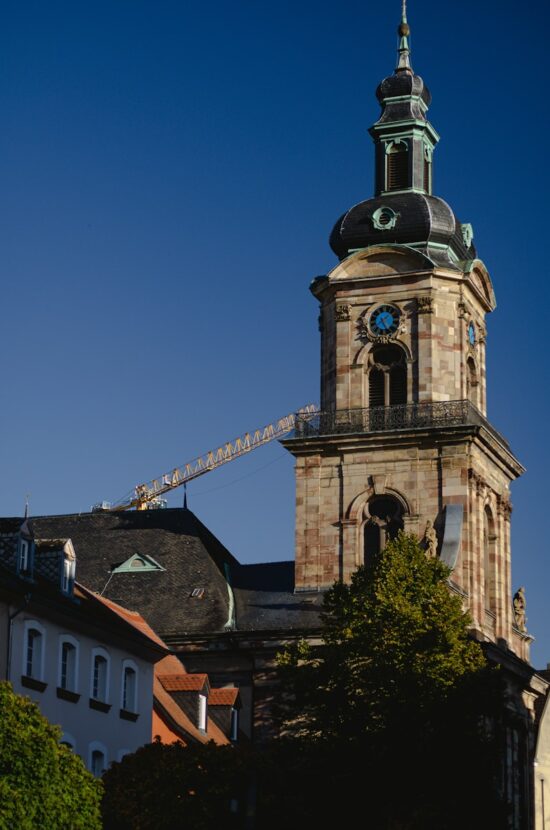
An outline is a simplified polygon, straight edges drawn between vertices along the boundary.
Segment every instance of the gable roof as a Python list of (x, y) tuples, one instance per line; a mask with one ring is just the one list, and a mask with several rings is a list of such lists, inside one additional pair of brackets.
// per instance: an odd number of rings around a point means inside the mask
[(235, 687), (228, 687), (226, 688), (219, 688), (211, 689), (208, 701), (208, 706), (234, 706), (239, 696), (239, 689)]
[[(194, 677), (187, 673), (183, 665), (178, 658), (173, 655), (168, 655), (155, 666), (154, 677), (154, 707), (158, 713), (162, 715), (176, 734), (180, 736), (184, 741), (190, 740), (194, 742), (205, 743), (212, 741), (220, 745), (230, 743), (229, 739), (212, 719), (208, 717), (206, 733), (201, 732), (188, 715), (166, 689), (161, 681), (160, 677), (164, 678), (165, 682), (169, 683), (169, 678)], [(200, 676), (207, 678), (207, 674)]]
[(202, 691), (208, 684), (208, 675), (204, 673), (194, 673), (190, 674), (184, 673), (179, 674), (157, 674), (158, 678), (164, 689), (169, 692), (192, 691)]

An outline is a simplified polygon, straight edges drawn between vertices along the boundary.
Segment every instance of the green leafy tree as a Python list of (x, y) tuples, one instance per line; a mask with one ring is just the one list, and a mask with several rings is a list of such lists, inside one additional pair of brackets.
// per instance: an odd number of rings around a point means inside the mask
[[(504, 814), (495, 785), (497, 768), (493, 736), (501, 695), (499, 671), (488, 668), (480, 646), (468, 634), (470, 619), (463, 611), (461, 599), (449, 586), (450, 571), (441, 561), (428, 558), (415, 536), (402, 534), (352, 577), (350, 584), (336, 583), (325, 595), (323, 616), (323, 646), (315, 648), (302, 641), (279, 656), (281, 691), (278, 714), (284, 738), (267, 762), (259, 790), (263, 828), (275, 827), (290, 816), (300, 817), (295, 826), (306, 821), (341, 821), (343, 805), (365, 815), (367, 826), (397, 830), (479, 828), (505, 826)], [(290, 777), (280, 772), (292, 769)]]
[(461, 680), (486, 666), (481, 647), (468, 636), (469, 616), (463, 612), (461, 598), (449, 590), (448, 579), (451, 571), (439, 560), (429, 559), (414, 536), (401, 533), (369, 566), (359, 568), (349, 584), (337, 583), (326, 593), (322, 618), (324, 647), (320, 650), (301, 642), (281, 655), (279, 660), (286, 704), (279, 708), (287, 734), (317, 735), (355, 738), (362, 733), (375, 733), (410, 715), (411, 706), (417, 719), (452, 692)]
[(103, 786), (86, 769), (81, 759), (65, 746), (60, 745), (61, 729), (49, 723), (41, 714), (38, 706), (29, 699), (15, 694), (8, 682), (0, 682), (0, 830), (47, 828), (51, 830), (97, 830), (101, 829), (100, 807)]
[(114, 763), (104, 775), (105, 793), (102, 810), (105, 830), (173, 830), (192, 827), (196, 830), (207, 830), (214, 827), (242, 827), (242, 819), (248, 784), (248, 757), (246, 749), (238, 749), (232, 746), (218, 746), (211, 742), (205, 745), (163, 744), (158, 740), (124, 757), (120, 763)]

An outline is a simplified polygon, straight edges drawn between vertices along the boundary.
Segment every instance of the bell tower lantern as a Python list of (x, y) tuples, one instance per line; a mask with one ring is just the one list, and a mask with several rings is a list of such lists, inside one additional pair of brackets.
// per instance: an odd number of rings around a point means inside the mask
[(528, 659), (530, 637), (512, 611), (509, 484), (524, 471), (506, 442), (486, 418), (486, 317), (496, 306), (491, 279), (474, 246), (472, 225), (460, 222), (447, 202), (433, 194), (433, 153), (439, 137), (426, 117), (431, 96), (422, 79), (412, 71), (408, 26), (403, 2), (396, 70), (376, 90), (382, 113), (370, 131), (374, 144), (375, 196), (350, 208), (336, 221), (329, 243), (339, 262), (328, 274), (315, 278), (310, 289), (320, 305), (321, 355), (321, 411), (314, 421), (298, 420), (294, 436), (282, 443), (296, 457), (296, 591), (324, 590), (339, 579), (348, 580), (353, 571), (402, 529), (418, 534), (429, 555), (441, 557), (452, 569), (451, 585), (463, 598), (478, 638), (505, 644), (521, 658)]

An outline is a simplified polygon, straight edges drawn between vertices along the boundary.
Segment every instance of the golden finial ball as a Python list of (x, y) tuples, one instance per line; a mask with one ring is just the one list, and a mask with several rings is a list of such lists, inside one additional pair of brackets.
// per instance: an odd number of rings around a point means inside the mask
[(398, 28), (398, 34), (402, 37), (406, 37), (410, 35), (410, 28), (408, 24), (406, 23), (401, 23)]

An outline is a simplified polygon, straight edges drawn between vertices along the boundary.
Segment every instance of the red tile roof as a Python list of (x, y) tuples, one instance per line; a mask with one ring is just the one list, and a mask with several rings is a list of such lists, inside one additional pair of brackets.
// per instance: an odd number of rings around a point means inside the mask
[(92, 602), (96, 602), (105, 607), (157, 645), (161, 646), (166, 651), (168, 651), (168, 647), (138, 612), (129, 610), (89, 589), (80, 583), (75, 582), (74, 595)]
[(228, 705), (233, 706), (238, 698), (239, 692), (238, 688), (217, 688), (215, 689), (211, 689), (208, 700), (209, 706), (217, 706)]
[(182, 691), (201, 691), (208, 682), (208, 675), (203, 673), (191, 674), (159, 674), (158, 678), (164, 689), (171, 692)]

